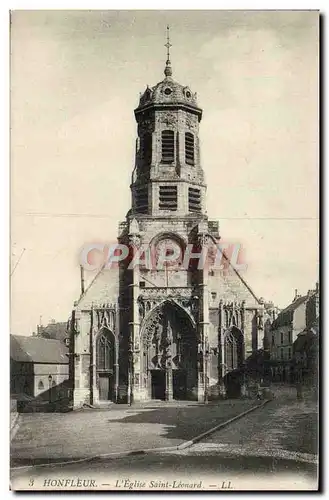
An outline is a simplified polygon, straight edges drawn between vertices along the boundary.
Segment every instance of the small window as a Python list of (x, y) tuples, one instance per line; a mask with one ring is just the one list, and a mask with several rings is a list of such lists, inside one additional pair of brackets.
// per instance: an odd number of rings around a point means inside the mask
[(194, 155), (194, 137), (192, 133), (188, 132), (186, 133), (185, 134), (185, 160), (187, 164), (194, 165), (194, 160), (195, 162)]
[(282, 347), (281, 349), (281, 360), (285, 359), (284, 358), (284, 351)]
[(168, 185), (170, 186), (160, 186), (159, 191), (159, 206), (160, 210), (167, 210), (176, 211), (177, 209), (177, 186), (173, 185), (174, 186)]
[(284, 335), (282, 331), (281, 333), (281, 344), (285, 343), (284, 342)]
[(188, 192), (188, 194), (189, 212), (201, 212), (201, 194), (199, 189), (189, 187)]
[(139, 286), (141, 288), (145, 288), (145, 281), (140, 281)]
[(38, 390), (43, 390), (44, 389), (44, 385), (42, 381), (39, 381), (38, 386)]
[(289, 331), (289, 342), (291, 345), (292, 341), (292, 333), (293, 332)]
[(215, 300), (217, 296), (217, 293), (215, 292), (211, 292), (212, 300)]
[(288, 356), (290, 360), (291, 358), (291, 348), (289, 348), (288, 351)]
[(174, 162), (174, 132), (170, 130), (164, 130), (161, 135), (162, 139), (162, 157), (161, 161), (166, 164), (170, 164)]

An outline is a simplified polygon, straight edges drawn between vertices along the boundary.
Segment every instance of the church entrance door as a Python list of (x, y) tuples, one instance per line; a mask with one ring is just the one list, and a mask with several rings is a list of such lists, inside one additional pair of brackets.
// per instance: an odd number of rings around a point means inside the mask
[(197, 400), (198, 382), (198, 341), (195, 327), (186, 311), (176, 304), (169, 301), (154, 309), (143, 328), (143, 369), (146, 376), (148, 391), (148, 397), (152, 399), (169, 400), (182, 400), (186, 399)]
[(112, 400), (111, 380), (111, 376), (110, 376), (106, 374), (99, 374), (99, 399), (102, 401)]
[(102, 328), (98, 334), (96, 341), (96, 377), (99, 396), (99, 400), (104, 401), (114, 400), (114, 379), (115, 375), (114, 366), (115, 339), (113, 334), (108, 328)]
[(152, 370), (151, 373), (152, 398), (153, 399), (161, 400), (165, 400), (166, 379), (165, 375), (166, 375), (164, 370)]
[(177, 400), (183, 400), (187, 399), (186, 389), (187, 387), (187, 375), (185, 370), (174, 370), (173, 373), (173, 398)]

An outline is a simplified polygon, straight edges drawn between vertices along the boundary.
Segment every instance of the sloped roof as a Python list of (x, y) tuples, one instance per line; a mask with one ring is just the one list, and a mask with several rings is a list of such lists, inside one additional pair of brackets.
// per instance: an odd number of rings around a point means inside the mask
[(318, 341), (318, 337), (310, 331), (305, 331), (303, 332), (297, 336), (297, 338), (293, 344), (294, 352), (300, 352), (304, 350), (311, 349), (312, 347), (316, 347)]
[(301, 305), (305, 302), (306, 302), (309, 297), (307, 295), (300, 297), (293, 301), (291, 304), (281, 311), (275, 320), (272, 325), (273, 330), (274, 329), (281, 326), (289, 325), (293, 320), (293, 315), (295, 310)]
[(46, 326), (39, 326), (38, 329), (38, 336), (49, 339), (54, 339), (63, 341), (67, 336), (67, 322), (52, 322), (54, 323), (50, 323)]
[(11, 335), (10, 338), (10, 356), (14, 361), (23, 362), (48, 363), (61, 364), (68, 364), (68, 348), (60, 340), (46, 339), (38, 337), (27, 336)]

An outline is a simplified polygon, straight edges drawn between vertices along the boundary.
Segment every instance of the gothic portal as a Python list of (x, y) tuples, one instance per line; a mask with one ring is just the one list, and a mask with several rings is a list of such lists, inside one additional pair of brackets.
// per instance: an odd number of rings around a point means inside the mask
[[(129, 248), (129, 258), (122, 260), (117, 268), (102, 268), (75, 304), (71, 321), (71, 367), (74, 384), (74, 407), (86, 403), (97, 404), (102, 401), (129, 402), (148, 400), (203, 400), (220, 397), (238, 397), (243, 389), (242, 370), (248, 356), (262, 347), (264, 306), (228, 260), (225, 272), (212, 264), (200, 266), (191, 259), (188, 265), (183, 265), (187, 252), (200, 253), (205, 247), (210, 255), (216, 255), (220, 239), (218, 222), (209, 219), (206, 212), (206, 183), (201, 163), (199, 132), (202, 115), (195, 92), (187, 85), (183, 85), (174, 80), (169, 53), (170, 41), (163, 80), (144, 91), (134, 112), (137, 125), (136, 151), (131, 186), (131, 207), (123, 222), (119, 224), (118, 243)], [(144, 260), (140, 258), (139, 265), (131, 266), (132, 259), (144, 252)], [(177, 258), (174, 267), (164, 260), (174, 254)], [(151, 264), (145, 261), (146, 249), (150, 249)]]

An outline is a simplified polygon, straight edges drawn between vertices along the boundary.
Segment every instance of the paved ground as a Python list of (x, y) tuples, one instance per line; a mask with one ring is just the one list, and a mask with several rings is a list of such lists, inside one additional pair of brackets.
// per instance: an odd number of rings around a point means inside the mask
[[(275, 489), (288, 490), (313, 490), (317, 488), (316, 437), (317, 424), (315, 403), (309, 402), (298, 402), (294, 400), (276, 400), (240, 419), (191, 447), (184, 450), (161, 453), (157, 452), (112, 459), (100, 459), (62, 466), (44, 467), (35, 467), (31, 469), (17, 469), (12, 471), (12, 483), (14, 488), (29, 489), (29, 484), (33, 482), (31, 488), (46, 489), (54, 489), (57, 480), (76, 478), (89, 478), (94, 480), (97, 489), (126, 489), (165, 488), (160, 485), (169, 482), (168, 490), (174, 489), (173, 484), (196, 482), (206, 489), (220, 490), (229, 487), (239, 490)], [(49, 481), (56, 481), (51, 486)], [(141, 486), (145, 480), (145, 487)]]
[(215, 404), (204, 405), (185, 403), (177, 405), (158, 406), (153, 404), (133, 408), (114, 406), (106, 410), (84, 410), (67, 413), (45, 413), (21, 414), (19, 427), (11, 444), (11, 462), (12, 466), (34, 465), (56, 461), (77, 460), (82, 458), (151, 448), (159, 448), (177, 445), (189, 440), (212, 427), (233, 417), (258, 403), (254, 400), (219, 401)]
[(270, 402), (260, 410), (244, 417), (243, 421), (236, 421), (226, 428), (212, 434), (189, 449), (174, 452), (182, 456), (187, 454), (206, 455), (215, 452), (223, 456), (256, 457), (272, 457), (274, 470), (277, 459), (293, 460), (313, 464), (317, 463), (317, 430), (318, 424), (316, 404), (312, 401), (300, 401), (293, 400), (287, 401), (275, 400)]

